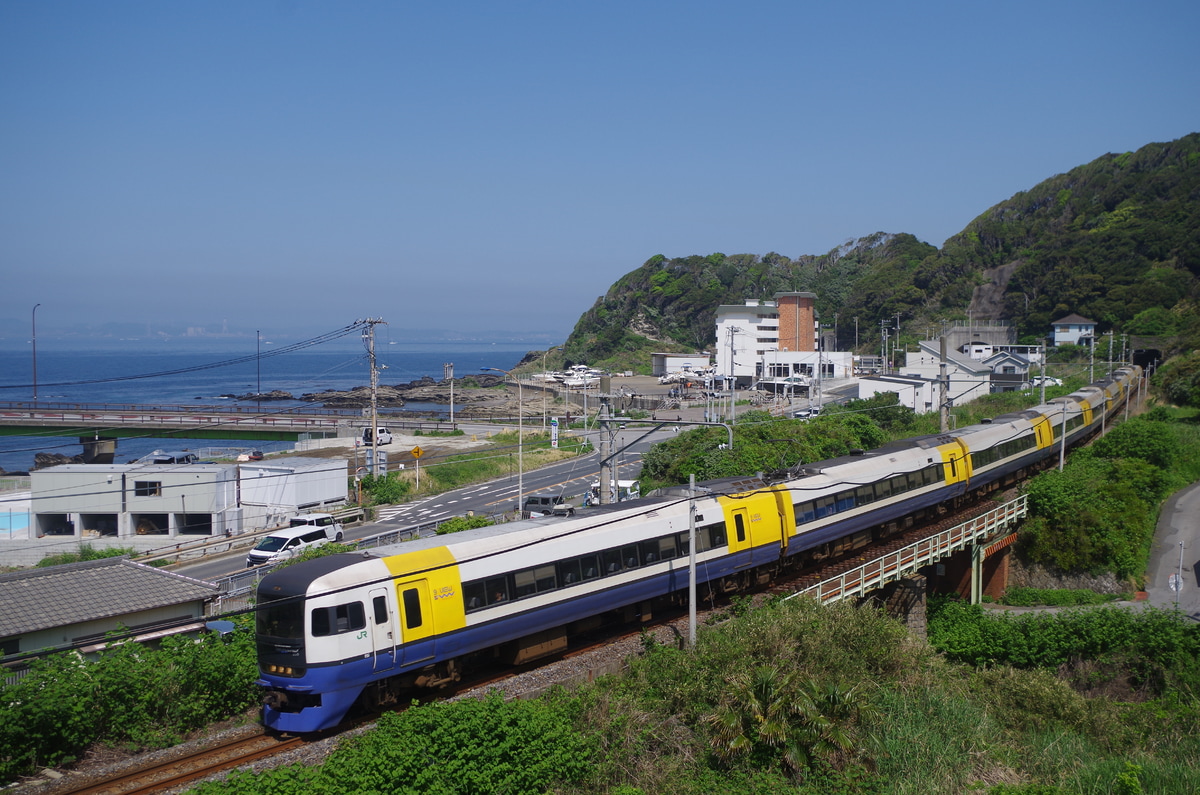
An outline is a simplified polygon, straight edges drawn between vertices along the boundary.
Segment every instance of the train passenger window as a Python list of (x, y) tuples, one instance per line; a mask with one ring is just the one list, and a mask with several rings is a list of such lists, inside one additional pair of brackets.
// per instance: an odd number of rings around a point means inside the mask
[(709, 546), (706, 548), (718, 548), (727, 546), (727, 538), (724, 524), (713, 524), (708, 527), (708, 535)]
[(553, 590), (557, 587), (556, 583), (555, 568), (553, 565), (544, 565), (533, 570), (537, 591), (539, 593)]
[(816, 517), (814, 504), (810, 500), (802, 503), (797, 503), (794, 507), (797, 525), (814, 521)]
[(584, 581), (594, 579), (600, 575), (600, 566), (598, 554), (590, 554), (579, 558), (582, 571), (582, 577)]
[(613, 574), (622, 571), (621, 551), (618, 549), (608, 549), (603, 551), (603, 569), (605, 574)]
[(464, 584), (464, 598), (466, 613), (479, 609), (487, 604), (485, 585), (482, 580), (478, 580)]
[(577, 558), (573, 559), (561, 561), (557, 564), (559, 576), (564, 585), (570, 585), (581, 581), (581, 560)]
[(376, 624), (383, 624), (387, 622), (388, 618), (388, 614), (386, 597), (378, 596), (373, 599), (373, 605), (374, 619)]
[(514, 573), (515, 597), (518, 599), (535, 594), (537, 590), (535, 576), (533, 570), (529, 569)]
[(923, 474), (919, 471), (907, 473), (908, 488), (911, 490), (920, 489), (923, 485)]
[(658, 544), (658, 556), (660, 560), (668, 560), (677, 557), (676, 536), (667, 536), (657, 540)]
[(658, 559), (658, 541), (656, 538), (640, 542), (640, 556), (642, 561), (646, 563), (656, 562)]
[(637, 545), (628, 545), (621, 548), (621, 555), (626, 569), (633, 569), (639, 567), (640, 564), (639, 553)]
[(839, 493), (836, 497), (836, 509), (838, 512), (849, 510), (855, 507), (855, 499), (853, 491)]
[(926, 484), (931, 485), (941, 482), (942, 478), (941, 468), (936, 464), (926, 467), (924, 471)]
[(893, 494), (901, 494), (908, 490), (908, 484), (906, 476), (902, 475), (890, 478)]
[(417, 588), (410, 588), (402, 591), (402, 598), (403, 610), (405, 618), (405, 628), (410, 629), (416, 628), (422, 626), (423, 620), (419, 592)]
[(855, 499), (856, 505), (861, 506), (867, 505), (874, 501), (875, 496), (873, 486), (869, 485), (860, 486), (855, 489)]
[(834, 496), (826, 496), (815, 500), (816, 515), (819, 519), (834, 514)]
[(485, 592), (487, 596), (489, 604), (497, 604), (508, 600), (510, 591), (507, 578), (503, 576), (498, 577), (488, 578), (485, 582)]
[(878, 499), (886, 499), (891, 496), (891, 485), (890, 480), (885, 479), (878, 482), (875, 485), (876, 494)]
[(745, 521), (744, 514), (739, 512), (740, 513), (735, 513), (734, 518), (737, 540), (743, 543), (746, 539)]

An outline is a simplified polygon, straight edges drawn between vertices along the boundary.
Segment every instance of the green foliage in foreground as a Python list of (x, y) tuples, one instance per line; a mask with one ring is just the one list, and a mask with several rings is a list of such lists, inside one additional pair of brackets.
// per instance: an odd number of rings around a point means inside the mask
[(36, 563), (34, 567), (45, 567), (70, 563), (96, 560), (105, 558), (127, 556), (135, 556), (139, 553), (133, 548), (116, 547), (97, 549), (86, 543), (80, 543), (77, 552), (62, 553), (45, 557)]
[(0, 781), (9, 781), (45, 766), (71, 762), (89, 745), (96, 742), (134, 749), (166, 747), (178, 743), (185, 733), (242, 712), (256, 702), (260, 694), (253, 683), (257, 674), (251, 620), (239, 617), (237, 631), (224, 639), (212, 633), (165, 638), (158, 649), (134, 643), (116, 643), (98, 654), (94, 661), (86, 661), (73, 653), (62, 653), (32, 661), (30, 672), (16, 684), (0, 687)]
[(488, 795), (492, 793), (544, 793), (553, 785), (582, 781), (594, 771), (596, 737), (578, 730), (580, 701), (566, 696), (506, 702), (497, 692), (481, 700), (468, 699), (410, 707), (407, 711), (383, 716), (374, 730), (347, 742), (319, 769), (295, 765), (260, 775), (238, 771), (224, 783), (204, 784), (192, 791), (200, 795), (219, 793), (285, 793), (318, 792), (330, 795), (357, 793), (394, 793), (398, 795), (423, 795), (427, 793), (454, 793)]

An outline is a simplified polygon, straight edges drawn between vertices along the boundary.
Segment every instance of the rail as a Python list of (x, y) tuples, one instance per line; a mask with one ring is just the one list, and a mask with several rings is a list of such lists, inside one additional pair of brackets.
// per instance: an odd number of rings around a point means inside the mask
[(909, 576), (921, 568), (993, 537), (997, 533), (1028, 513), (1027, 494), (1021, 496), (986, 513), (868, 562), (850, 570), (806, 588), (786, 598), (798, 596), (813, 596), (826, 603), (854, 596), (861, 596), (890, 582)]

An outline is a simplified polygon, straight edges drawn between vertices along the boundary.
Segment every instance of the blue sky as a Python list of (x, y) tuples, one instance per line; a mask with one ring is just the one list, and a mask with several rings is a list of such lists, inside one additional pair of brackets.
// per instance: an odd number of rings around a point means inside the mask
[(1051, 176), (1101, 156), (1200, 131), (1200, 4), (1190, 0), (1115, 2), (629, 2), (158, 2), (0, 2), (0, 337), (26, 336), (35, 303), (39, 339), (87, 323), (167, 324), (311, 336), (371, 315), (389, 321), (393, 338), (435, 329), (565, 338), (578, 318), (614, 281), (655, 254), (819, 254), (874, 231), (907, 232), (938, 246), (988, 207)]

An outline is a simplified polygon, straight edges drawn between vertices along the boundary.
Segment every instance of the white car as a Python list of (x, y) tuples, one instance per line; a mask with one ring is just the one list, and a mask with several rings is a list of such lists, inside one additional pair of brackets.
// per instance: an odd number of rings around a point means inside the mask
[(1035, 376), (1030, 378), (1030, 384), (1034, 387), (1039, 387), (1043, 385), (1048, 386), (1062, 386), (1062, 380), (1057, 378), (1046, 376)]

